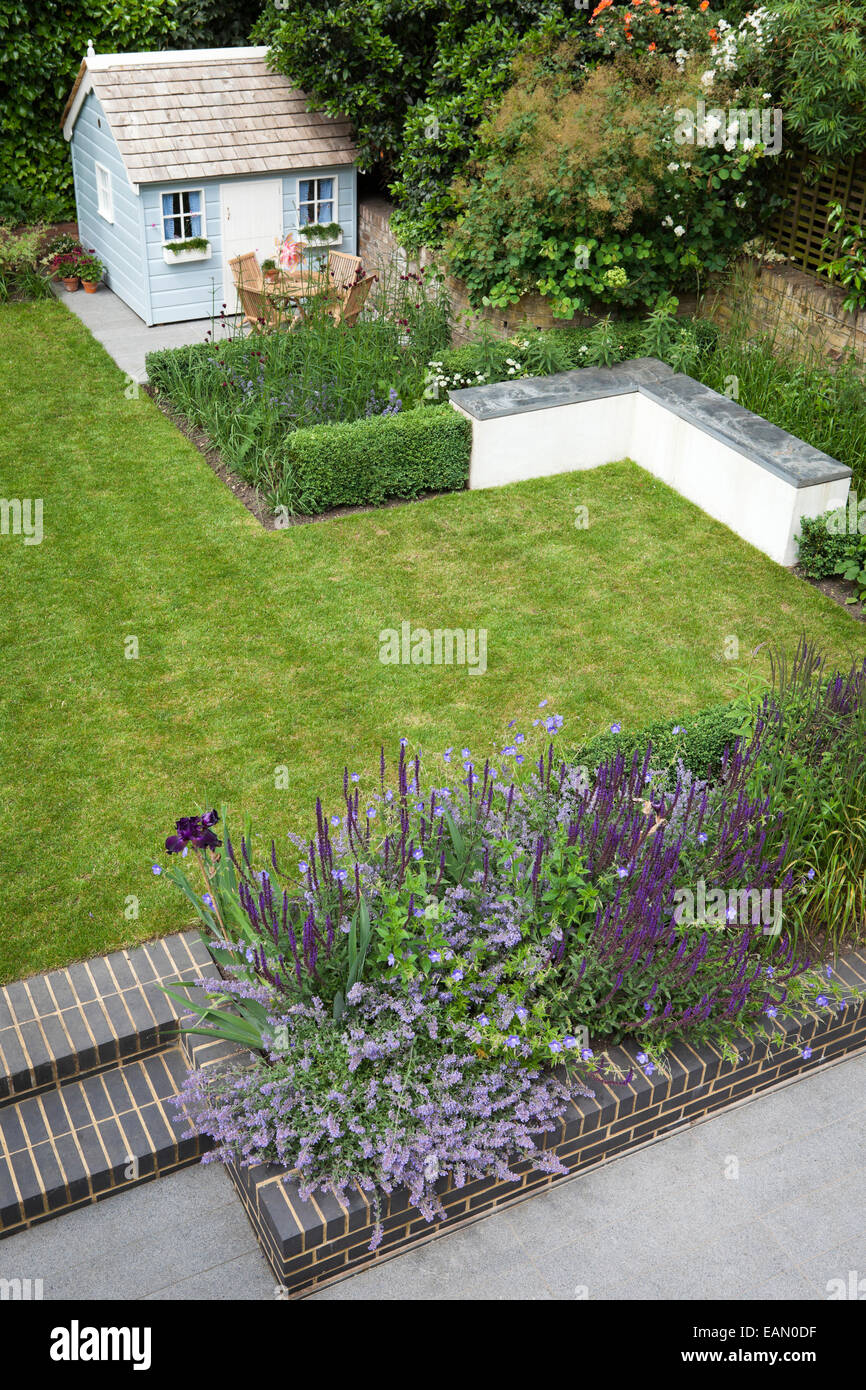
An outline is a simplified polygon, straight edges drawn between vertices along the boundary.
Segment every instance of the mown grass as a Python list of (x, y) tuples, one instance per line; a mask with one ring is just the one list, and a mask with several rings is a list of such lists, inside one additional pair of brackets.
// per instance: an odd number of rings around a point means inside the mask
[[(0, 536), (3, 749), (0, 782), (3, 921), (0, 978), (10, 979), (185, 927), (191, 919), (181, 900), (150, 871), (177, 816), (222, 799), (284, 842), (287, 830), (306, 830), (317, 792), (334, 805), (344, 764), (374, 778), (381, 741), (392, 750), (402, 735), (430, 750), (466, 745), (482, 757), (513, 717), (531, 716), (542, 697), (567, 720), (562, 737), (694, 710), (734, 693), (749, 650), (770, 638), (792, 645), (803, 626), (840, 661), (863, 647), (862, 629), (844, 612), (629, 462), (498, 490), (459, 494), (279, 531), (265, 532), (147, 397), (125, 398), (125, 377), (63, 305), (49, 302), (0, 309), (0, 496), (44, 499), (43, 544)], [(487, 628), (488, 672), (471, 677), (465, 667), (386, 666), (379, 662), (379, 632), (406, 619), (421, 627)], [(736, 634), (743, 660), (724, 660), (724, 642)], [(289, 767), (289, 789), (276, 790), (274, 769)], [(589, 529), (574, 526), (577, 505), (589, 507)], [(124, 656), (131, 636), (138, 638), (138, 659)]]

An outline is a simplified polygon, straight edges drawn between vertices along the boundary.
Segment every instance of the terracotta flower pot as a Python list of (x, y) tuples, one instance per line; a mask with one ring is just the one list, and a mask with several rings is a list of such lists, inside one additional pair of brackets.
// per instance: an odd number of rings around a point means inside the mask
[(65, 288), (69, 292), (74, 292), (78, 290), (79, 286), (79, 277), (75, 276), (73, 277), (62, 277), (62, 282)]
[(99, 287), (100, 282), (94, 281), (83, 281), (84, 291), (91, 294), (96, 292)]

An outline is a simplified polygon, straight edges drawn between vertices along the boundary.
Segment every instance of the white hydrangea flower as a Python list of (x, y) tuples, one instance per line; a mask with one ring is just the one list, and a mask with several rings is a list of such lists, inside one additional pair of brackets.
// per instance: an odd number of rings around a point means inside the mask
[(667, 167), (668, 172), (673, 173), (678, 171), (680, 167), (679, 162), (670, 162)]

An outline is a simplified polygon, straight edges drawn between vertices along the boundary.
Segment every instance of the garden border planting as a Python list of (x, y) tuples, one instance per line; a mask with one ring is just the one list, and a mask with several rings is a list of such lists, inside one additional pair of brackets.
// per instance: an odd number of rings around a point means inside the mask
[(846, 503), (852, 469), (691, 378), (675, 372), (658, 359), (641, 358), (606, 368), (590, 368), (451, 391), (450, 403), (473, 423), (469, 488), (486, 488), (572, 470), (585, 470), (627, 456), (782, 565), (794, 565), (797, 555), (794, 539), (802, 516), (814, 517)]
[[(381, 1200), (382, 1241), (374, 1252), (370, 1248), (376, 1221), (371, 1200), (355, 1185), (345, 1200), (318, 1192), (305, 1202), (279, 1165), (249, 1167), (226, 1165), (275, 1278), (292, 1294), (304, 1294), (471, 1223), (738, 1102), (866, 1047), (866, 999), (861, 995), (830, 1019), (789, 1019), (785, 1025), (767, 1019), (768, 1040), (751, 1043), (744, 1039), (739, 1061), (731, 1064), (713, 1045), (692, 1046), (679, 1039), (666, 1055), (670, 1075), (657, 1071), (648, 1078), (636, 1062), (634, 1045), (607, 1049), (611, 1061), (634, 1073), (628, 1086), (595, 1083), (596, 1099), (573, 1099), (556, 1131), (538, 1135), (539, 1146), (554, 1151), (570, 1168), (565, 1177), (538, 1173), (525, 1161), (512, 1164), (521, 1179), (516, 1183), (489, 1178), (456, 1188), (450, 1180), (441, 1182), (440, 1196), (449, 1219), (429, 1223), (410, 1204), (406, 1187)], [(191, 1067), (217, 1067), (233, 1052), (229, 1044), (186, 1033), (183, 1044)], [(866, 989), (866, 951), (850, 949), (835, 964), (836, 977), (853, 991)], [(771, 1034), (792, 1040), (770, 1045)]]

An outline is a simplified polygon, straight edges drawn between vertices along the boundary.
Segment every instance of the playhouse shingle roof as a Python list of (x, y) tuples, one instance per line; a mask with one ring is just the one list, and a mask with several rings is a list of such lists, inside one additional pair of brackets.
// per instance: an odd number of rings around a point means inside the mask
[(295, 168), (314, 168), (353, 163), (357, 156), (349, 122), (309, 110), (306, 96), (282, 76), (268, 70), (264, 50), (239, 50), (235, 53), (159, 54), (92, 56), (84, 62), (64, 112), (63, 122), (75, 122), (75, 99), (83, 82), (94, 91), (102, 106), (133, 184), (272, 172)]

